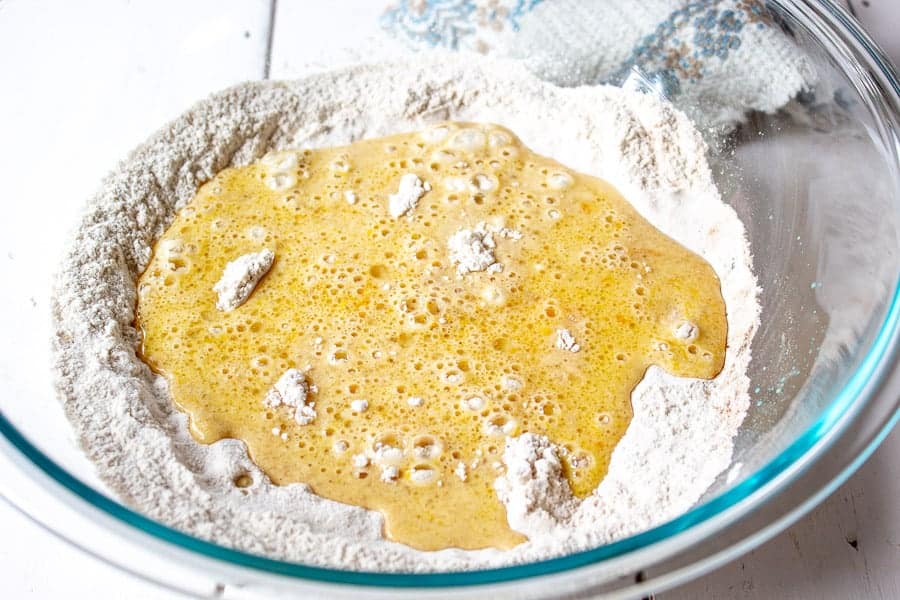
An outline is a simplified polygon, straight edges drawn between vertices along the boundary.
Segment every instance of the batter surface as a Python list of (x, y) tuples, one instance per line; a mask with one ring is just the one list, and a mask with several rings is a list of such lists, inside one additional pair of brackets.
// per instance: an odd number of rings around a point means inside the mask
[[(345, 147), (271, 154), (255, 164), (223, 171), (203, 187), (157, 243), (153, 259), (139, 281), (137, 323), (143, 334), (142, 358), (167, 378), (175, 403), (190, 415), (192, 435), (205, 444), (230, 436), (246, 441), (252, 459), (277, 483), (304, 482), (321, 496), (379, 511), (384, 515), (386, 536), (420, 549), (510, 547), (525, 539), (508, 527), (504, 510), (493, 489), (505, 438), (527, 432), (544, 434), (564, 449), (565, 474), (576, 495), (584, 496), (597, 486), (631, 418), (630, 394), (651, 363), (679, 376), (711, 378), (723, 367), (726, 330), (725, 310), (716, 275), (707, 263), (651, 226), (609, 185), (530, 152), (508, 131), (498, 126), (448, 123), (421, 132), (363, 141)], [(267, 248), (275, 259), (242, 304), (223, 311), (214, 290), (228, 263)], [(266, 407), (265, 398), (290, 368), (304, 374), (315, 418), (303, 425), (284, 408)], [(459, 249), (484, 251), (494, 262), (468, 262)]]

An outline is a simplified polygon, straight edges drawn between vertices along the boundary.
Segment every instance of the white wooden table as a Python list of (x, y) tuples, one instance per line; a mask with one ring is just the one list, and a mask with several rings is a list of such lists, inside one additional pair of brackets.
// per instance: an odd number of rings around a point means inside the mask
[[(260, 0), (158, 0), (154, 2), (26, 2), (22, 0), (0, 0), (0, 57), (14, 66), (4, 66), (5, 85), (51, 85), (45, 94), (0, 94), (0, 108), (20, 130), (4, 133), (5, 142), (0, 145), (0, 164), (21, 166), (13, 177), (23, 192), (29, 182), (46, 180), (43, 163), (23, 164), (21, 156), (43, 156), (60, 160), (51, 184), (73, 197), (87, 197), (109, 165), (155, 128), (210, 91), (241, 80), (291, 74), (294, 57), (319, 56), (342, 43), (324, 34), (323, 22), (341, 23), (351, 15), (358, 19), (376, 19), (387, 0), (344, 2), (340, 11), (325, 3)], [(707, 576), (658, 597), (670, 600), (706, 597), (728, 599), (758, 598), (813, 599), (823, 598), (900, 599), (900, 432), (895, 431), (856, 476), (803, 520), (757, 550)], [(128, 598), (132, 600), (166, 597), (164, 592), (77, 552), (0, 502), (0, 574), (4, 598)], [(861, 21), (870, 25), (896, 59), (900, 59), (900, 3), (890, 0), (850, 0)], [(101, 119), (117, 125), (103, 129), (103, 140), (94, 140), (89, 156), (52, 156), (54, 139), (91, 139)], [(105, 101), (114, 90), (117, 106)], [(271, 67), (265, 66), (266, 53), (272, 53)], [(69, 102), (66, 89), (78, 89)], [(51, 72), (56, 80), (43, 80)]]

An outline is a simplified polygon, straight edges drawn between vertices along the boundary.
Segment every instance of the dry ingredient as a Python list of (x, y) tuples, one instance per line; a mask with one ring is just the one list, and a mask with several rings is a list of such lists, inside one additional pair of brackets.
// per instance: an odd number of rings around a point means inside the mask
[(293, 418), (299, 425), (308, 425), (316, 419), (315, 402), (307, 402), (310, 387), (306, 380), (306, 375), (295, 368), (290, 368), (282, 375), (266, 395), (263, 402), (265, 406), (273, 409), (283, 405), (294, 409)]
[(220, 280), (215, 284), (214, 289), (218, 296), (216, 307), (223, 311), (229, 311), (233, 310), (245, 302), (261, 279), (268, 271), (274, 261), (274, 254), (271, 250), (264, 248), (258, 252), (245, 254), (227, 264)]
[[(757, 292), (742, 227), (734, 212), (719, 200), (703, 155), (705, 148), (685, 118), (652, 98), (632, 96), (610, 88), (560, 90), (536, 81), (514, 65), (475, 64), (444, 59), (413, 64), (368, 66), (320, 75), (296, 83), (247, 84), (202, 103), (139, 149), (103, 185), (64, 259), (56, 290), (58, 387), (85, 451), (97, 462), (101, 477), (124, 499), (156, 519), (217, 542), (286, 559), (347, 568), (416, 571), (463, 569), (511, 563), (567, 553), (636, 532), (686, 510), (730, 462), (731, 440), (747, 408), (749, 344), (758, 321)], [(719, 274), (729, 315), (729, 350), (722, 373), (711, 382), (675, 379), (653, 366), (633, 394), (634, 418), (612, 457), (608, 474), (596, 491), (580, 502), (553, 502), (566, 510), (549, 509), (544, 500), (555, 497), (560, 478), (552, 476), (560, 455), (544, 440), (520, 436), (504, 454), (507, 468), (497, 484), (503, 498), (533, 497), (535, 502), (506, 504), (510, 524), (531, 539), (511, 550), (421, 552), (381, 539), (381, 519), (375, 514), (318, 498), (301, 485), (273, 487), (247, 457), (242, 445), (229, 439), (205, 447), (190, 440), (185, 417), (171, 406), (164, 382), (135, 358), (136, 335), (131, 326), (135, 279), (147, 263), (151, 244), (202, 182), (229, 164), (245, 164), (270, 149), (304, 143), (323, 145), (415, 127), (419, 119), (437, 120), (449, 118), (500, 122), (518, 132), (528, 145), (575, 168), (610, 179), (652, 223), (708, 260)], [(549, 109), (559, 116), (552, 129), (540, 122)], [(289, 184), (284, 174), (266, 183), (278, 188)], [(387, 466), (380, 476), (390, 482), (399, 474)]]
[(575, 338), (568, 329), (559, 329), (556, 333), (556, 347), (559, 349), (571, 352), (579, 352), (581, 348), (580, 344), (576, 343)]
[(419, 200), (426, 192), (430, 190), (430, 184), (426, 182), (422, 182), (415, 174), (408, 173), (400, 179), (398, 192), (389, 196), (389, 211), (392, 217), (397, 218), (406, 214), (413, 210), (416, 206)]
[[(473, 229), (461, 228), (448, 239), (448, 254), (451, 262), (457, 266), (457, 272), (460, 276), (470, 273), (478, 272), (499, 273), (503, 272), (503, 264), (496, 259), (495, 252), (497, 246), (494, 239), (494, 235), (515, 240), (521, 239), (521, 233), (504, 227), (493, 226), (481, 221)], [(479, 186), (478, 191), (486, 191), (486, 188)], [(474, 177), (476, 181), (484, 175), (477, 175)]]

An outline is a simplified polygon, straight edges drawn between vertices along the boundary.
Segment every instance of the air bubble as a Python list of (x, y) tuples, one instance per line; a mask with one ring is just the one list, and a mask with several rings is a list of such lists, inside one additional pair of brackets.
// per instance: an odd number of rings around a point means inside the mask
[(482, 131), (475, 129), (463, 129), (454, 135), (450, 140), (450, 146), (454, 148), (472, 152), (484, 147), (486, 143), (486, 137)]
[(372, 449), (375, 462), (382, 464), (398, 464), (402, 461), (404, 454), (402, 449), (403, 445), (402, 439), (396, 434), (392, 433), (385, 433), (376, 437), (372, 445)]
[(447, 191), (452, 192), (460, 192), (467, 191), (468, 187), (467, 183), (463, 178), (459, 177), (447, 177), (442, 181), (443, 186)]
[(558, 173), (554, 173), (548, 176), (547, 181), (548, 186), (553, 189), (562, 189), (572, 186), (575, 180), (567, 173), (560, 172)]
[(265, 185), (274, 191), (283, 191), (291, 188), (296, 185), (296, 177), (290, 174), (276, 173), (265, 178)]
[(440, 442), (430, 435), (422, 435), (415, 438), (413, 442), (413, 453), (417, 458), (425, 460), (437, 458), (442, 453), (442, 446)]
[(386, 277), (388, 273), (388, 268), (384, 265), (378, 264), (370, 267), (369, 274), (374, 278), (378, 279), (382, 279)]
[(494, 148), (507, 145), (513, 142), (512, 136), (505, 132), (496, 130), (490, 132), (488, 138), (488, 142), (491, 147)]
[(414, 465), (409, 473), (410, 480), (419, 484), (426, 484), (431, 482), (435, 478), (436, 474), (435, 470), (431, 467), (427, 465)]
[(266, 166), (276, 171), (289, 171), (295, 169), (298, 164), (298, 160), (296, 154), (292, 152), (273, 152), (266, 155), (260, 159), (260, 162)]
[(461, 401), (461, 407), (467, 410), (476, 412), (482, 410), (486, 404), (483, 398), (479, 396), (471, 396)]
[(498, 185), (496, 178), (483, 174), (476, 174), (472, 179), (471, 185), (476, 191), (487, 192), (495, 190)]
[(510, 436), (514, 435), (517, 429), (517, 425), (516, 421), (504, 415), (495, 415), (488, 418), (485, 422), (484, 427), (484, 431), (487, 435), (494, 436)]
[(350, 164), (346, 158), (340, 158), (335, 160), (330, 164), (330, 168), (337, 173), (347, 173), (350, 169)]
[(445, 126), (438, 126), (422, 131), (420, 135), (423, 140), (428, 143), (436, 143), (441, 141), (449, 135), (449, 129)]

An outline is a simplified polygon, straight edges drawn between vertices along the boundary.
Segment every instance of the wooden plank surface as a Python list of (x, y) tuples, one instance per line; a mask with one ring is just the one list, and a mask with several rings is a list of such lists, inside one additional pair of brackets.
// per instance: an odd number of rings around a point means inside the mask
[(658, 600), (690, 600), (700, 598), (736, 600), (764, 599), (795, 600), (833, 599), (850, 600), (900, 600), (900, 431), (894, 431), (866, 464), (832, 496), (803, 519), (759, 548), (698, 580), (657, 596)]
[(371, 35), (387, 2), (378, 0), (345, 0), (341, 2), (304, 2), (278, 1), (275, 6), (273, 38), (271, 49), (271, 78), (296, 78), (314, 68), (321, 68), (344, 62), (348, 56), (347, 48), (358, 47)]

